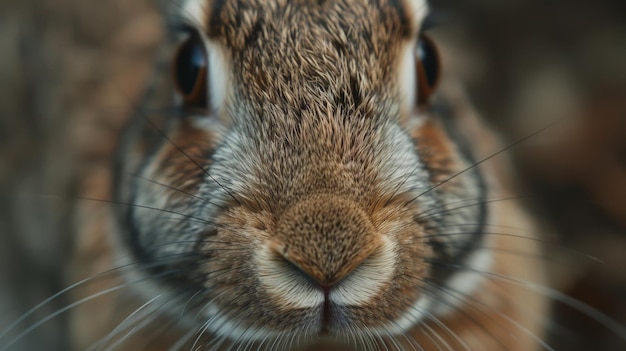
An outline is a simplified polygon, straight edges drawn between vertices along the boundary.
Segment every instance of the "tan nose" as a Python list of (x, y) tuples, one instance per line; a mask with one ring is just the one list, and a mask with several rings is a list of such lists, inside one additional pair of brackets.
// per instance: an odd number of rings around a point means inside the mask
[(336, 283), (349, 274), (380, 245), (381, 239), (368, 215), (355, 202), (332, 195), (316, 195), (299, 202), (283, 213), (279, 221), (275, 239), (275, 250), (286, 259), (321, 285), (327, 287)]

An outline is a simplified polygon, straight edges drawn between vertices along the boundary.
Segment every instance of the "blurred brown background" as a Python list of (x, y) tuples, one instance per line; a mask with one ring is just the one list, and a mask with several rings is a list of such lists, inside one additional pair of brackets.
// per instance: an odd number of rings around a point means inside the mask
[[(448, 1), (433, 2), (440, 16), (441, 30), (453, 37), (457, 47), (454, 62), (469, 65), (463, 70), (468, 89), (479, 109), (503, 133), (509, 142), (513, 142), (541, 129), (553, 121), (559, 122), (511, 150), (524, 188), (521, 194), (527, 197), (527, 205), (542, 222), (549, 233), (547, 239), (558, 245), (546, 245), (546, 250), (556, 263), (551, 273), (555, 287), (615, 318), (622, 325), (626, 325), (626, 1), (534, 1), (510, 0)], [(551, 346), (558, 350), (626, 350), (624, 341), (592, 319), (561, 304), (555, 304), (556, 317), (551, 329)]]
[[(548, 254), (561, 262), (551, 272), (555, 286), (626, 324), (626, 2), (618, 0), (587, 1), (493, 0), (458, 1), (436, 0), (432, 2), (440, 26), (432, 31), (436, 37), (445, 37), (455, 45), (447, 58), (461, 74), (478, 108), (510, 143), (542, 128), (552, 120), (561, 122), (512, 149), (528, 206), (548, 229)], [(96, 179), (107, 166), (119, 129), (131, 114), (149, 75), (153, 50), (160, 37), (160, 20), (149, 0), (24, 0), (0, 2), (0, 332), (29, 308), (67, 285), (64, 266), (73, 247), (72, 230), (76, 202), (71, 200), (85, 184)], [(549, 342), (556, 350), (625, 350), (625, 342), (596, 322), (558, 304)], [(66, 350), (64, 320), (62, 316), (34, 331), (16, 350)], [(60, 299), (27, 320), (31, 324), (68, 302)], [(597, 258), (601, 263), (563, 248), (569, 248)]]

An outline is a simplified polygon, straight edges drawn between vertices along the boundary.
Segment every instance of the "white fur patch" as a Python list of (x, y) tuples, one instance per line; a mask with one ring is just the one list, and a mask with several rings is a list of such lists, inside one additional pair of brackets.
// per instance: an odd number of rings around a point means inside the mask
[(415, 59), (416, 61), (415, 47), (416, 43), (414, 41), (410, 41), (405, 44), (401, 58), (398, 74), (398, 79), (400, 88), (400, 92), (403, 98), (403, 110), (406, 114), (410, 114), (415, 108), (417, 91), (417, 81)]
[(376, 156), (378, 157), (377, 164), (381, 165), (379, 176), (381, 190), (390, 195), (394, 193), (398, 194), (408, 192), (412, 192), (418, 194), (428, 188), (429, 184), (424, 181), (428, 179), (428, 175), (425, 171), (422, 163), (415, 151), (414, 146), (406, 133), (402, 128), (395, 124), (387, 124), (381, 137), (384, 141), (384, 149)]
[(334, 303), (345, 306), (359, 306), (366, 305), (373, 298), (380, 293), (382, 287), (389, 283), (393, 276), (395, 263), (395, 244), (385, 236), (380, 251), (364, 261), (361, 265), (330, 292), (330, 300)]
[(197, 28), (206, 26), (206, 22), (207, 6), (208, 2), (205, 0), (183, 0), (184, 2), (181, 7), (175, 6), (175, 8), (179, 8), (181, 16), (189, 21), (189, 24)]
[(450, 293), (442, 293), (439, 300), (445, 302), (438, 306), (434, 313), (438, 315), (444, 315), (454, 311), (455, 307), (463, 303), (459, 300), (459, 296), (470, 296), (478, 287), (481, 281), (485, 279), (485, 275), (480, 272), (490, 271), (492, 263), (492, 252), (486, 249), (482, 249), (474, 252), (465, 264), (459, 263), (467, 268), (461, 270), (452, 277), (446, 284), (446, 291), (450, 291)]
[(213, 189), (208, 198), (215, 198), (224, 199), (229, 197), (228, 192), (235, 194), (241, 198), (252, 185), (258, 185), (260, 181), (255, 175), (257, 170), (259, 157), (254, 151), (253, 141), (251, 137), (247, 136), (240, 130), (235, 128), (230, 131), (223, 140), (223, 145), (228, 145), (228, 147), (222, 147), (217, 149), (213, 157), (216, 162), (212, 166), (210, 172), (214, 178), (206, 177), (206, 183), (215, 185), (214, 179), (218, 181), (221, 185), (225, 187), (228, 191), (218, 186)]
[(207, 308), (208, 319), (205, 323), (203, 329), (209, 331), (214, 334), (227, 336), (232, 340), (265, 340), (279, 335), (279, 333), (265, 329), (254, 328), (250, 326), (244, 325), (237, 321), (225, 316), (220, 312), (220, 308), (214, 305), (212, 305)]
[(426, 16), (429, 10), (428, 4), (426, 0), (403, 0), (406, 7), (406, 10), (411, 18), (418, 27)]
[(400, 334), (405, 332), (410, 329), (422, 320), (429, 314), (429, 310), (432, 308), (433, 302), (431, 296), (425, 295), (419, 299), (405, 314), (395, 321), (385, 326), (374, 329), (378, 334), (385, 335), (389, 333), (394, 334)]
[(208, 72), (209, 94), (210, 108), (215, 111), (220, 111), (224, 105), (226, 94), (229, 89), (230, 83), (229, 73), (231, 69), (228, 63), (225, 51), (217, 44), (209, 40), (205, 39), (205, 45), (207, 49), (209, 62)]
[(309, 280), (304, 277), (287, 263), (276, 259), (275, 255), (268, 246), (263, 247), (254, 258), (258, 276), (260, 283), (268, 293), (272, 295), (286, 307), (296, 309), (302, 309), (317, 308), (324, 304), (324, 294), (322, 290), (318, 288)]
[(390, 325), (375, 330), (382, 333), (389, 332), (396, 334), (405, 332), (423, 320), (428, 319), (438, 318), (451, 312), (458, 306), (464, 303), (462, 300), (464, 296), (470, 296), (478, 287), (480, 283), (484, 278), (484, 275), (478, 272), (488, 271), (491, 267), (492, 259), (491, 253), (487, 250), (478, 250), (472, 254), (465, 266), (468, 268), (460, 271), (451, 278), (441, 292), (436, 298), (432, 296), (432, 293), (425, 294), (414, 304), (412, 308), (401, 317)]

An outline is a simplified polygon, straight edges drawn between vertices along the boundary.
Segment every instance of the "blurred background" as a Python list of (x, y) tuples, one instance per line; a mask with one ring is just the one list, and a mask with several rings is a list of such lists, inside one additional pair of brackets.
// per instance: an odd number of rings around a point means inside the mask
[[(440, 0), (432, 2), (442, 25), (433, 31), (442, 32), (454, 43), (453, 66), (458, 68), (479, 111), (512, 143), (540, 130), (555, 120), (559, 122), (510, 150), (523, 188), (520, 193), (527, 198), (526, 205), (541, 222), (547, 233), (546, 239), (557, 245), (546, 245), (545, 249), (553, 262), (550, 272), (554, 286), (569, 295), (594, 307), (626, 326), (626, 1), (577, 1), (491, 0), (457, 1)], [(625, 342), (592, 319), (561, 304), (554, 304), (555, 318), (551, 328), (550, 345), (559, 350), (626, 350)]]
[[(460, 74), (477, 108), (510, 143), (541, 129), (554, 120), (561, 121), (511, 150), (527, 205), (547, 230), (547, 254), (562, 263), (549, 270), (554, 286), (626, 325), (626, 2), (618, 0), (581, 1), (561, 0), (480, 0), (468, 1), (432, 0), (438, 24), (432, 35), (447, 40), (446, 59), (452, 68), (447, 74)], [(108, 166), (120, 129), (131, 114), (150, 76), (154, 50), (162, 34), (160, 17), (149, 0), (25, 0), (0, 2), (0, 332), (31, 307), (68, 285), (69, 256), (77, 244), (72, 233), (80, 219), (76, 197), (87, 189), (92, 197), (107, 199)], [(593, 319), (557, 303), (549, 341), (556, 350), (625, 350), (624, 342)], [(24, 350), (68, 350), (64, 315), (32, 332), (19, 347)], [(29, 318), (25, 324), (31, 324), (68, 303), (61, 298)]]

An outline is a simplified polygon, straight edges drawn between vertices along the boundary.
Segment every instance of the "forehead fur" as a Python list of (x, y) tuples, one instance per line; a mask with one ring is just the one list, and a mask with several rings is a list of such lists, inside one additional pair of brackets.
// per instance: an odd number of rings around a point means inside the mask
[(422, 13), (415, 10), (418, 0), (300, 0), (290, 1), (238, 0), (206, 1), (202, 7), (202, 30), (213, 41), (220, 44), (230, 64), (230, 80), (234, 91), (227, 92), (231, 98), (239, 102), (239, 108), (245, 105), (247, 111), (231, 111), (233, 116), (262, 116), (270, 110), (278, 110), (283, 118), (293, 115), (301, 115), (303, 110), (312, 109), (326, 110), (325, 106), (334, 106), (347, 113), (360, 109), (360, 115), (375, 115), (374, 111), (366, 111), (376, 105), (387, 104), (397, 100), (398, 66), (402, 50), (416, 33)]
[(414, 28), (414, 22), (415, 9), (407, 3), (397, 0), (284, 0), (280, 1), (254, 0), (216, 0), (207, 2), (206, 30), (210, 36), (225, 36), (235, 48), (240, 49), (246, 44), (246, 39), (250, 40), (257, 36), (260, 31), (274, 24), (274, 29), (284, 30), (288, 29), (300, 31), (324, 25), (328, 31), (345, 31), (350, 27), (355, 32), (360, 32), (364, 29), (386, 32), (398, 32), (405, 35), (410, 35)]

